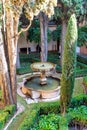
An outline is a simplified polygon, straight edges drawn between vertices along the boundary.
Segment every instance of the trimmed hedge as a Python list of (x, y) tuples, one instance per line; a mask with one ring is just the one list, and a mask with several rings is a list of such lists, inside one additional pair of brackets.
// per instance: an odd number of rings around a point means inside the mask
[(0, 130), (4, 127), (5, 124), (14, 113), (16, 110), (16, 106), (14, 105), (9, 105), (11, 106), (6, 106), (5, 109), (0, 111)]
[(18, 130), (28, 130), (33, 126), (37, 119), (39, 115), (39, 108), (33, 108), (33, 110), (28, 111), (27, 114), (26, 118), (24, 119), (22, 123), (19, 127)]
[(16, 72), (16, 73), (20, 75), (23, 74), (31, 73), (32, 71), (30, 67), (24, 67), (26, 68), (22, 67), (20, 68), (18, 68)]
[(60, 113), (60, 102), (58, 101), (56, 102), (50, 102), (44, 103), (43, 101), (42, 105), (40, 102), (40, 115), (45, 114), (45, 115), (49, 113), (52, 113), (53, 112), (57, 114)]
[(77, 70), (76, 71), (76, 77), (80, 77), (85, 76), (87, 75), (87, 69), (81, 69), (83, 70), (79, 69)]
[(77, 96), (73, 98), (72, 98), (70, 107), (72, 108), (77, 107), (82, 105), (86, 105), (87, 107), (87, 95), (85, 94), (81, 94)]
[(87, 58), (82, 57), (81, 55), (77, 55), (77, 61), (78, 61), (87, 65)]

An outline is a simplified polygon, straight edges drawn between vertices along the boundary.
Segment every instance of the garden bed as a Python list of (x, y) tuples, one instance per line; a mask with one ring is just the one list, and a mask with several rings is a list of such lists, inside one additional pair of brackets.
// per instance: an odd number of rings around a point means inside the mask
[(82, 130), (84, 130), (80, 128), (85, 128), (87, 125), (87, 95), (80, 95), (72, 99), (71, 105), (68, 110), (65, 116), (62, 117), (60, 114), (60, 104), (57, 100), (57, 102), (45, 103), (39, 103), (38, 105), (36, 104), (33, 105), (33, 108), (28, 111), (27, 115), (23, 121), (20, 125), (18, 129), (19, 130), (59, 130), (57, 129), (62, 130), (68, 130), (70, 127), (77, 128), (77, 127), (81, 129)]

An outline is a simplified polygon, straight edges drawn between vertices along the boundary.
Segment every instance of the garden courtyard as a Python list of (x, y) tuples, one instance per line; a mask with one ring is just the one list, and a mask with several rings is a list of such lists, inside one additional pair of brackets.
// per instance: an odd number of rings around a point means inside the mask
[[(72, 130), (77, 129), (82, 129), (86, 130), (86, 124), (85, 126), (87, 116), (86, 114), (87, 109), (85, 105), (86, 105), (87, 95), (86, 97), (84, 89), (83, 84), (84, 79), (86, 84), (87, 80), (85, 73), (86, 69), (87, 71), (86, 64), (78, 62), (79, 66), (77, 66), (77, 70), (80, 72), (77, 71), (77, 75), (78, 74), (75, 79), (75, 86), (73, 92), (73, 96), (71, 105), (66, 116), (62, 117), (60, 115), (60, 109), (59, 100), (60, 96), (58, 96), (54, 98), (44, 98), (42, 99), (41, 97), (37, 98), (34, 97), (34, 98), (29, 97), (29, 95), (25, 95), (21, 90), (21, 88), (23, 84), (23, 80), (28, 77), (34, 75), (32, 70), (30, 66), (33, 62), (37, 62), (41, 59), (38, 58), (40, 58), (38, 53), (32, 53), (30, 54), (20, 54), (21, 68), (19, 69), (17, 69), (17, 112), (14, 113), (14, 116), (11, 116), (13, 109), (14, 111), (14, 106), (6, 108), (6, 111), (11, 111), (10, 115), (11, 117), (10, 121), (5, 125), (4, 129), (11, 130), (23, 129), (38, 130), (43, 130), (41, 129), (48, 130), (54, 130), (59, 129), (60, 126), (59, 126), (58, 122), (62, 120), (63, 122), (62, 126), (61, 124), (62, 129), (68, 129)], [(61, 78), (61, 70), (59, 62), (60, 64), (60, 59), (57, 53), (58, 52), (49, 52), (48, 60), (49, 62), (57, 64), (56, 67), (56, 71), (51, 72), (52, 74), (53, 75), (59, 77), (57, 78)], [(4, 111), (0, 110), (2, 111), (1, 113), (5, 114), (5, 109)], [(57, 57), (59, 60), (58, 64), (56, 61), (57, 61)], [(55, 55), (55, 59), (51, 57)], [(6, 119), (6, 115), (4, 115), (5, 121)], [(83, 65), (83, 69), (82, 70), (82, 66), (79, 64)], [(85, 57), (84, 61), (87, 60)], [(82, 58), (81, 56), (79, 59)], [(37, 73), (39, 72), (34, 72)], [(81, 116), (84, 115), (83, 117)], [(70, 118), (72, 119), (67, 119)]]
[(87, 2), (84, 0), (59, 0), (61, 1), (53, 0), (19, 0), (2, 0), (0, 3), (0, 130), (87, 130)]

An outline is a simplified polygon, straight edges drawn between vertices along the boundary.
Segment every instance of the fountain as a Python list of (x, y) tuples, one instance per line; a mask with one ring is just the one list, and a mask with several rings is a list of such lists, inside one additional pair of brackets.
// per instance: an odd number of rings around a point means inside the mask
[(48, 62), (36, 62), (32, 64), (31, 63), (31, 67), (34, 72), (37, 72), (35, 73), (24, 80), (24, 83), (21, 89), (24, 94), (26, 94), (30, 95), (33, 99), (38, 98), (53, 98), (58, 96), (60, 92), (60, 88), (59, 83), (60, 85), (60, 79), (58, 77), (54, 77), (53, 74), (54, 73), (48, 74), (48, 72), (52, 72), (55, 69), (56, 65), (52, 63)]

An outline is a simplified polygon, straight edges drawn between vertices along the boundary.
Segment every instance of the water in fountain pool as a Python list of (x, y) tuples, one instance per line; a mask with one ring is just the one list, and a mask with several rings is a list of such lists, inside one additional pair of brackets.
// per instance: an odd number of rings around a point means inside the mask
[(53, 90), (57, 88), (58, 88), (58, 87), (60, 83), (60, 81), (59, 80), (52, 77), (48, 77), (47, 80), (47, 84), (43, 85), (40, 85), (40, 77), (34, 77), (30, 79), (25, 82), (25, 86), (31, 88), (35, 90)]

